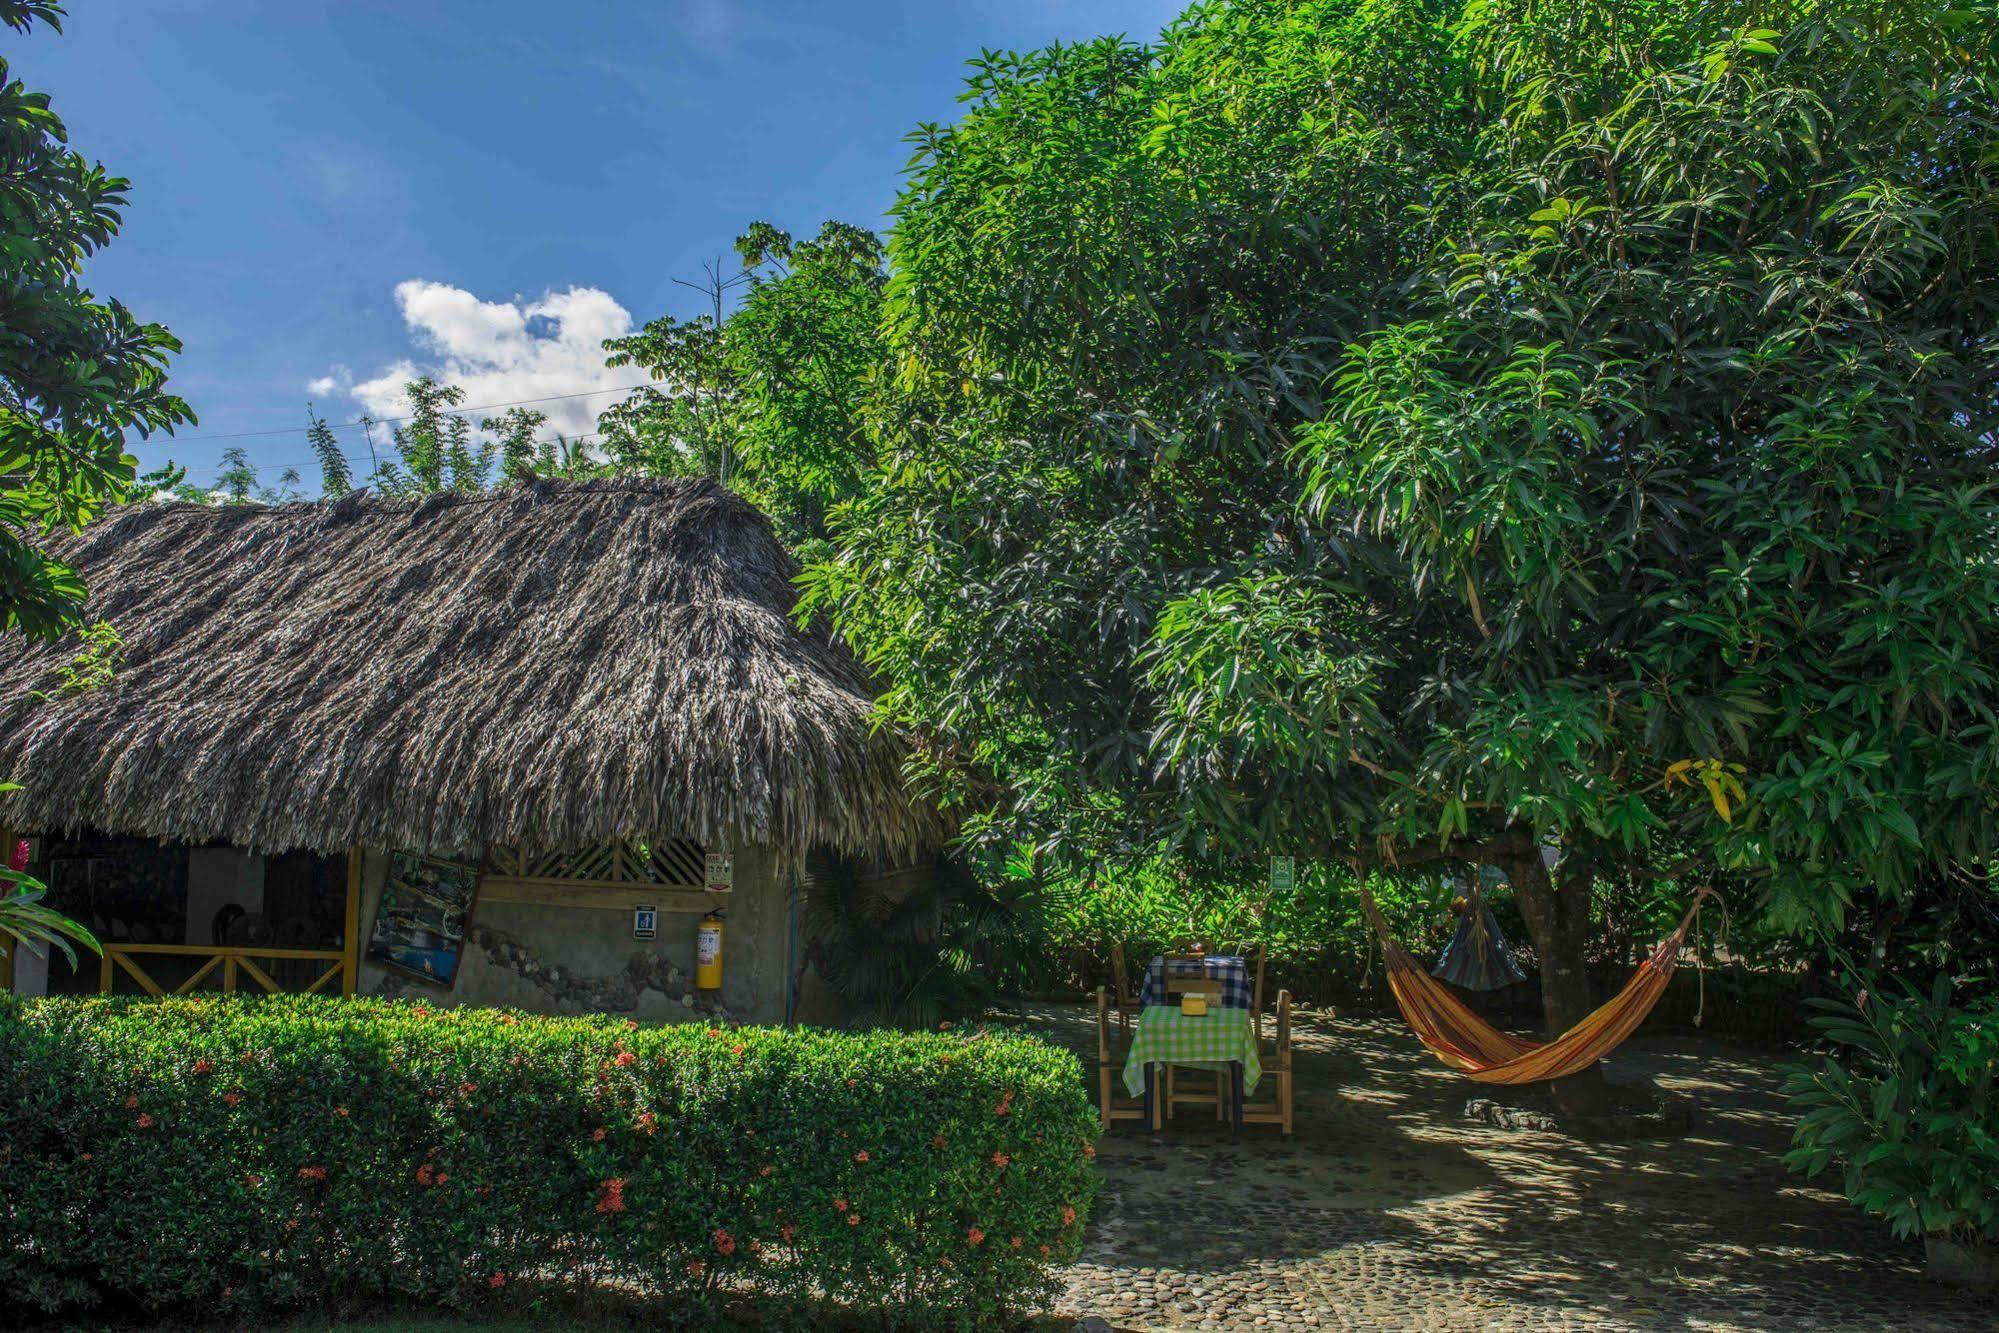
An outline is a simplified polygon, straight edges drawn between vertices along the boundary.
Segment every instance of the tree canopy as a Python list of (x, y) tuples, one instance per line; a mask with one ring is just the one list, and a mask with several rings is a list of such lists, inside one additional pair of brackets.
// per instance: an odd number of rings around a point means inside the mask
[[(76, 528), (135, 489), (136, 461), (126, 450), (127, 432), (144, 436), (195, 420), (187, 405), (165, 387), (167, 360), (181, 345), (163, 326), (142, 321), (117, 300), (101, 298), (83, 285), (82, 268), (120, 230), (129, 182), (73, 150), (47, 95), (26, 89), (0, 58), (0, 592), (0, 627), (42, 638), (54, 638), (79, 625), (84, 589), (75, 574), (40, 548), (38, 538), (58, 528)], [(62, 9), (56, 4), (0, 0), (0, 22), (23, 34), (40, 22), (59, 31)]]
[[(837, 517), (838, 554), (811, 572), (813, 607), (831, 612), (891, 685), (886, 709), (925, 738), (925, 776), (990, 838), (1411, 859), (1445, 850), (1509, 867), (1545, 968), (1575, 961), (1599, 870), (1720, 872), (1754, 888), (1782, 921), (1835, 918), (1863, 884), (1903, 896), (1940, 877), (1982, 876), (1994, 853), (1999, 643), (1999, 402), (1998, 12), (1991, 3), (1601, 4), (1580, 0), (1242, 0), (1197, 6), (1152, 45), (1114, 39), (976, 61), (962, 121), (918, 131), (912, 180), (897, 209), (885, 320), (898, 393), (879, 416), (880, 477)], [(1589, 991), (1548, 982), (1550, 1022), (1572, 1022)]]

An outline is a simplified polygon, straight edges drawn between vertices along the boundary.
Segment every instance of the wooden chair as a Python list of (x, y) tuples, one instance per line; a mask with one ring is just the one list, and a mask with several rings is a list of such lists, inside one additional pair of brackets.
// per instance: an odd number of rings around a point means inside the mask
[[(1123, 1097), (1118, 1091), (1121, 1084), (1117, 1063), (1114, 1059), (1109, 1017), (1110, 1003), (1104, 988), (1100, 986), (1096, 991), (1098, 1064), (1098, 1089), (1102, 1130), (1108, 1132), (1113, 1122), (1120, 1120), (1145, 1121), (1144, 1102)], [(1163, 1098), (1155, 1096), (1150, 1129), (1160, 1129)]]
[(1116, 1011), (1120, 1029), (1129, 1041), (1132, 1025), (1139, 1018), (1140, 1008), (1138, 997), (1130, 988), (1123, 942), (1114, 942), (1111, 947), (1111, 960), (1115, 997)]
[(1291, 998), (1288, 990), (1280, 990), (1277, 997), (1275, 1040), (1273, 1046), (1264, 1049), (1259, 1036), (1259, 1059), (1262, 1064), (1262, 1080), (1272, 1090), (1269, 1101), (1244, 1101), (1241, 1118), (1245, 1124), (1278, 1124), (1286, 1137), (1294, 1133), (1293, 1060), (1291, 1017)]

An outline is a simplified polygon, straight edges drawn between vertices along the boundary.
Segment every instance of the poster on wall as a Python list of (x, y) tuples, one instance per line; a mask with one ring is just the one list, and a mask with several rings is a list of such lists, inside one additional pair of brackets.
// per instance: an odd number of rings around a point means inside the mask
[(479, 868), (475, 865), (398, 852), (392, 854), (389, 873), (368, 944), (367, 958), (388, 968), (447, 989), (455, 985), (479, 881)]

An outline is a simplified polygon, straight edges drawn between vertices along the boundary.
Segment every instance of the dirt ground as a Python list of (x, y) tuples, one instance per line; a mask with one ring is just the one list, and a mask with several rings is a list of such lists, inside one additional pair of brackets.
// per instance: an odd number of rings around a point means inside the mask
[[(1969, 1329), (1999, 1330), (1999, 1304), (1924, 1279), (1920, 1244), (1897, 1241), (1832, 1192), (1787, 1173), (1778, 1159), (1790, 1132), (1773, 1057), (1683, 1037), (1637, 1038), (1610, 1062), (1614, 1079), (1649, 1078), (1699, 1104), (1689, 1138), (1598, 1144), (1471, 1124), (1461, 1113), (1476, 1087), (1435, 1064), (1398, 1022), (1313, 1015), (1297, 1028), (1297, 1136), (1287, 1143), (1273, 1127), (1247, 1127), (1240, 1138), (1188, 1108), (1158, 1136), (1123, 1122), (1098, 1150), (1106, 1181), (1091, 1223), (1089, 1244), (1055, 1312), (1067, 1319), (1098, 1316), (1117, 1329)], [(1030, 1014), (1035, 1027), (1095, 1059), (1094, 1009), (1041, 1005)]]

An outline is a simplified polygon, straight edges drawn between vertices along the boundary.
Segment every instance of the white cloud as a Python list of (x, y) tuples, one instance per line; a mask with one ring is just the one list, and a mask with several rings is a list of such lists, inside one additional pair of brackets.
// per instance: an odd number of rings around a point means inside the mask
[(536, 300), (486, 301), (463, 289), (432, 281), (410, 280), (397, 284), (395, 295), (413, 344), (413, 354), (399, 359), (360, 381), (342, 365), (307, 385), (313, 394), (341, 393), (353, 398), (360, 410), (380, 420), (398, 419), (408, 412), (403, 385), (422, 374), (463, 389), (465, 408), (545, 399), (528, 405), (549, 417), (542, 434), (594, 432), (597, 415), (620, 399), (619, 391), (642, 380), (643, 371), (606, 369), (601, 341), (631, 332), (633, 317), (606, 292), (585, 286), (553, 291)]

